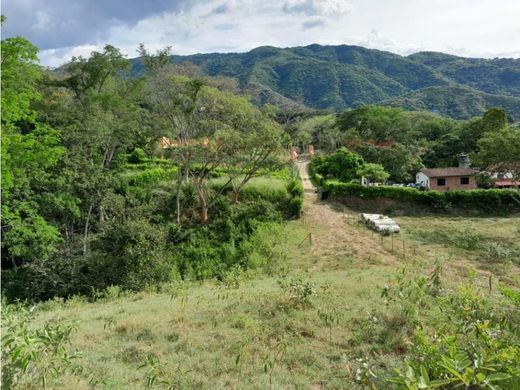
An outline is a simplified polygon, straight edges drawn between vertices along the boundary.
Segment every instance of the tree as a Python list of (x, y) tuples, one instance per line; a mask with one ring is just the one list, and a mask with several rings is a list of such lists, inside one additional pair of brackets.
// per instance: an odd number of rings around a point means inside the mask
[[(106, 45), (102, 52), (92, 52), (89, 58), (73, 58), (71, 62), (65, 66), (67, 73), (64, 79), (54, 82), (56, 89), (65, 86), (73, 93), (72, 102), (64, 107), (68, 108), (61, 114), (67, 117), (66, 123), (59, 122), (59, 118), (53, 117), (59, 126), (63, 126), (63, 144), (67, 150), (67, 155), (63, 165), (63, 175), (67, 177), (66, 190), (78, 198), (81, 205), (80, 215), (81, 227), (77, 220), (67, 227), (67, 234), (75, 235), (81, 228), (83, 256), (87, 254), (90, 234), (106, 219), (106, 211), (103, 207), (103, 200), (112, 189), (117, 181), (117, 174), (121, 161), (120, 156), (135, 145), (145, 127), (143, 119), (147, 117), (141, 103), (142, 86), (140, 81), (129, 80), (124, 77), (124, 72), (128, 67), (128, 62), (116, 47)], [(47, 112), (52, 111), (52, 107), (44, 106), (41, 111)]]
[(311, 163), (315, 172), (325, 177), (331, 177), (344, 182), (348, 182), (359, 177), (358, 172), (361, 168), (363, 164), (363, 158), (357, 154), (352, 152), (345, 148), (341, 148), (334, 153), (328, 156), (314, 158)]
[(202, 79), (192, 79), (170, 73), (167, 68), (154, 72), (148, 81), (148, 97), (159, 136), (165, 136), (174, 141), (175, 146), (167, 150), (168, 156), (175, 161), (179, 168), (176, 186), (176, 223), (181, 225), (181, 197), (183, 184), (188, 182), (194, 153), (197, 149), (197, 144), (204, 135), (204, 131), (200, 125), (200, 115), (206, 108), (199, 103), (201, 90), (205, 84)]
[(484, 114), (481, 120), (481, 134), (483, 134), (492, 131), (498, 131), (508, 126), (507, 112), (502, 108), (493, 107), (487, 110)]
[(516, 182), (516, 187), (519, 191), (519, 195), (516, 200), (520, 203), (520, 190), (518, 182), (520, 181), (520, 128), (511, 126), (500, 130), (496, 132), (488, 132), (477, 143), (479, 149), (478, 153), (474, 156), (475, 163), (483, 169), (507, 177), (509, 174)]
[(66, 81), (67, 86), (75, 92), (77, 97), (81, 100), (86, 96), (90, 90), (100, 94), (107, 80), (120, 74), (129, 68), (129, 63), (121, 53), (119, 49), (111, 45), (106, 45), (102, 52), (93, 51), (88, 59), (81, 57), (73, 57), (71, 61), (65, 66), (65, 70), (70, 74)]
[(170, 63), (169, 59), (171, 55), (172, 48), (169, 46), (158, 50), (155, 55), (150, 54), (143, 43), (140, 43), (137, 50), (138, 53), (142, 59), (146, 70), (152, 74), (159, 72), (166, 67)]
[(358, 175), (366, 177), (370, 182), (383, 182), (388, 179), (389, 175), (385, 170), (383, 166), (379, 164), (369, 163), (365, 163), (358, 172)]
[(232, 188), (232, 200), (234, 204), (238, 203), (241, 189), (254, 177), (262, 170), (276, 167), (279, 163), (278, 159), (275, 154), (281, 149), (283, 135), (280, 126), (275, 123), (260, 112), (247, 101), (248, 110), (250, 114), (245, 123), (237, 128), (221, 134), (221, 141), (224, 145), (225, 149), (226, 157), (224, 164), (230, 184)]
[(406, 182), (414, 179), (416, 171), (422, 168), (422, 163), (418, 153), (417, 147), (411, 146), (406, 146), (400, 143), (396, 143), (390, 146), (381, 146), (365, 143), (354, 148), (355, 151), (361, 155), (366, 162), (381, 164), (389, 174), (389, 178), (398, 182)]
[(338, 117), (337, 124), (340, 129), (344, 131), (354, 128), (363, 139), (367, 140), (371, 139), (381, 141), (388, 139), (394, 139), (401, 134), (405, 134), (404, 128), (407, 122), (403, 120), (401, 109), (376, 106), (365, 106), (350, 110), (346, 110)]
[[(2, 72), (1, 82), (2, 92), (2, 134), (1, 138), (2, 146), (2, 257), (11, 260), (11, 264), (14, 268), (37, 259), (47, 259), (56, 252), (58, 245), (61, 241), (60, 232), (43, 217), (44, 210), (38, 202), (41, 193), (47, 189), (52, 175), (52, 170), (65, 151), (59, 146), (60, 134), (50, 127), (37, 121), (37, 114), (30, 105), (41, 98), (37, 85), (42, 76), (37, 57), (38, 49), (23, 37), (7, 38), (1, 42)], [(7, 263), (2, 263), (4, 267), (8, 267)]]
[[(270, 159), (280, 146), (282, 130), (246, 99), (215, 88), (206, 86), (200, 92), (199, 102), (200, 108), (195, 115), (200, 134), (193, 150), (191, 162), (195, 165), (197, 169), (191, 169), (191, 175), (198, 192), (201, 208), (201, 220), (205, 223), (208, 219), (208, 210), (216, 201), (229, 184), (233, 191), (233, 202), (238, 203), (239, 194), (243, 187), (257, 174), (260, 169), (269, 167), (276, 163), (276, 159)], [(208, 181), (213, 171), (219, 168), (225, 168), (227, 176), (227, 180), (212, 192), (208, 187)]]

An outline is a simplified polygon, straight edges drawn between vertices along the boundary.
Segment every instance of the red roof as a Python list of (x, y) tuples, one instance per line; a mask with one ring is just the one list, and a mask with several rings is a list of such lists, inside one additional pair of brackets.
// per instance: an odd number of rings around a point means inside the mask
[(519, 181), (515, 181), (511, 179), (501, 179), (503, 180), (499, 180), (495, 181), (495, 185), (498, 186), (516, 186), (520, 185), (520, 183)]
[(441, 168), (423, 169), (420, 172), (431, 178), (440, 177), (467, 176), (473, 176), (477, 171), (472, 168), (458, 167), (449, 167), (445, 168)]

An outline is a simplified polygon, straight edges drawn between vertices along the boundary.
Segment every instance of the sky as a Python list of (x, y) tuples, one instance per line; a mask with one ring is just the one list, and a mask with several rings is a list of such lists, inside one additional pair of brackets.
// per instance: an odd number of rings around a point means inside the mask
[(261, 46), (292, 47), (314, 43), (359, 45), (406, 55), (420, 51), (439, 51), (467, 57), (509, 57), (520, 58), (520, 0), (271, 0), (25, 0), (2, 0), (2, 13), (8, 18), (2, 27), (2, 39), (19, 35), (24, 36), (40, 48), (40, 60), (43, 65), (54, 67), (65, 63), (73, 56), (87, 56), (93, 51), (100, 51), (106, 43), (114, 45), (130, 58), (138, 56), (136, 50), (140, 42), (151, 52), (171, 45), (173, 54), (188, 54), (212, 52), (242, 52)]

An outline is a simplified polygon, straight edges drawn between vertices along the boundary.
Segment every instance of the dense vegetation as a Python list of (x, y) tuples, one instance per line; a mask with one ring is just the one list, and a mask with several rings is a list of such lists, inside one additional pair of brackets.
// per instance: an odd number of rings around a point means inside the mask
[[(458, 166), (458, 156), (463, 153), (469, 153), (474, 166), (501, 174), (518, 171), (518, 157), (520, 153), (518, 127), (509, 123), (506, 112), (499, 108), (492, 108), (486, 111), (482, 117), (476, 117), (466, 121), (455, 120), (425, 112), (411, 112), (400, 109), (377, 106), (366, 106), (347, 110), (336, 116), (331, 114), (311, 117), (290, 124), (288, 129), (296, 143), (303, 146), (308, 143), (313, 143), (322, 153), (329, 153), (341, 146), (346, 146), (351, 151), (360, 155), (366, 163), (380, 164), (389, 175), (389, 180), (402, 183), (415, 182), (415, 174), (422, 168)], [(478, 181), (488, 186), (493, 184), (482, 175)], [(312, 165), (320, 164), (319, 157)], [(501, 147), (505, 151), (501, 155), (498, 151)], [(507, 142), (499, 142), (499, 139), (507, 139)], [(483, 158), (486, 153), (490, 154), (489, 158)], [(340, 178), (331, 173), (330, 177)], [(494, 139), (485, 142), (490, 136)]]
[[(38, 48), (21, 37), (2, 40), (2, 341), (2, 387), (7, 389), (252, 388), (516, 389), (520, 387), (519, 311), (520, 218), (400, 217), (401, 239), (376, 237), (357, 222), (353, 211), (314, 200), (308, 181), (301, 182), (288, 158), (290, 146), (314, 143), (322, 152), (311, 161), (311, 173), (326, 192), (370, 198), (383, 196), (445, 209), (454, 206), (499, 211), (519, 210), (515, 191), (483, 190), (443, 194), (391, 187), (364, 187), (350, 183), (363, 176), (372, 181), (408, 181), (422, 165), (439, 166), (455, 164), (459, 152), (472, 152), (476, 162), (490, 172), (520, 176), (520, 129), (511, 124), (503, 108), (490, 108), (481, 116), (462, 122), (433, 114), (372, 105), (321, 116), (253, 105), (231, 79), (202, 77), (194, 66), (169, 64), (169, 48), (151, 54), (141, 45), (139, 78), (117, 48), (109, 45), (85, 58), (74, 58), (58, 72), (47, 72), (37, 64)], [(378, 96), (445, 83), (443, 71), (465, 81), (452, 59), (433, 54), (434, 61), (425, 65), (385, 53), (345, 47), (340, 50), (313, 46), (292, 49), (290, 65), (279, 62), (277, 70), (290, 90), (309, 80), (303, 56), (312, 55), (319, 68), (333, 60), (350, 65), (342, 70), (346, 81), (360, 84), (359, 94), (340, 99), (362, 99), (364, 91)], [(512, 68), (511, 80), (494, 89), (472, 80), (490, 93), (515, 94), (515, 62), (492, 61), (493, 66)], [(255, 67), (256, 83), (244, 80), (263, 94), (263, 77), (275, 77), (268, 67)], [(332, 101), (320, 91), (324, 66), (315, 79), (316, 98), (328, 105)], [(260, 61), (279, 54), (279, 49), (263, 48), (252, 52)], [(289, 100), (271, 89), (264, 97), (289, 105)], [(296, 99), (315, 99), (302, 86)], [(428, 63), (428, 54), (416, 60)], [(296, 164), (303, 174), (306, 164)]]
[(254, 106), (246, 99), (210, 85), (211, 81), (182, 76), (164, 60), (164, 51), (154, 55), (146, 53), (147, 74), (137, 79), (127, 78), (128, 62), (115, 47), (108, 46), (101, 52), (93, 52), (89, 58), (73, 58), (59, 76), (46, 73), (37, 65), (37, 48), (23, 38), (12, 38), (2, 41), (2, 286), (6, 298), (45, 299), (79, 293), (89, 295), (113, 285), (133, 290), (177, 279), (199, 279), (220, 276), (232, 267), (265, 267), (267, 261), (259, 259), (250, 241), (262, 224), (299, 216), (302, 200), (301, 185), (279, 153), (282, 145), (282, 129), (270, 115)]
[[(394, 187), (387, 186), (373, 187), (368, 187), (353, 183), (343, 183), (331, 180), (323, 180), (323, 197), (327, 198), (330, 196), (340, 198), (344, 196), (360, 197), (363, 199), (393, 199), (402, 202), (404, 207), (415, 204), (425, 206), (433, 211), (437, 210), (442, 211), (448, 211), (453, 208), (458, 209), (466, 209), (491, 213), (510, 213), (520, 211), (520, 204), (517, 199), (517, 191), (511, 189), (507, 190), (487, 189), (480, 189), (469, 191), (458, 191), (454, 190), (445, 192), (429, 191), (421, 191), (414, 188)], [(410, 212), (418, 212), (411, 208)]]
[[(387, 52), (346, 45), (324, 46), (314, 44), (304, 47), (286, 48), (260, 47), (246, 53), (202, 54), (187, 56), (173, 56), (169, 59), (175, 63), (188, 62), (198, 65), (203, 74), (238, 79), (242, 87), (260, 103), (269, 102), (289, 106), (301, 105), (321, 109), (341, 109), (368, 104), (382, 103), (414, 110), (428, 110), (460, 119), (466, 119), (481, 114), (490, 107), (499, 106), (506, 108), (513, 118), (520, 119), (520, 59), (475, 59), (452, 56), (441, 53), (423, 52), (404, 57)], [(132, 61), (134, 74), (141, 74), (144, 64), (139, 58)]]
[[(359, 224), (345, 221), (355, 215), (338, 213), (337, 219), (343, 226), (341, 230), (311, 211), (305, 224), (303, 219), (264, 229), (254, 245), (267, 244), (265, 249), (283, 259), (274, 278), (237, 268), (231, 270), (219, 281), (192, 282), (178, 281), (165, 286), (161, 292), (151, 289), (137, 293), (127, 292), (115, 287), (98, 294), (94, 303), (78, 295), (65, 301), (57, 299), (42, 303), (29, 310), (20, 305), (9, 305), (3, 311), (3, 328), (8, 336), (3, 338), (3, 384), (27, 388), (121, 389), (139, 386), (155, 389), (180, 388), (286, 388), (297, 387), (412, 389), (517, 389), (519, 384), (520, 364), (518, 329), (520, 306), (518, 269), (509, 260), (514, 251), (518, 259), (520, 247), (517, 237), (518, 218), (397, 217), (403, 229), (394, 249), (389, 237), (375, 238)], [(313, 245), (301, 244), (309, 230), (313, 233)], [(401, 238), (406, 240), (406, 254), (400, 249)]]

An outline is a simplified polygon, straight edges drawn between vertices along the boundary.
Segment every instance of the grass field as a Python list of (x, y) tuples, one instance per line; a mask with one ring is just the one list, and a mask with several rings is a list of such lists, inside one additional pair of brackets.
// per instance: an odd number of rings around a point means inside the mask
[[(55, 388), (99, 389), (157, 388), (236, 389), (344, 389), (367, 388), (370, 375), (378, 376), (382, 380), (395, 368), (400, 366), (409, 348), (413, 328), (381, 296), (385, 286), (392, 286), (401, 273), (429, 276), (437, 265), (442, 269), (442, 281), (447, 286), (471, 282), (478, 290), (487, 291), (490, 274), (494, 286), (489, 295), (498, 294), (497, 286), (506, 285), (518, 290), (520, 284), (518, 255), (520, 218), (497, 218), (401, 217), (396, 219), (403, 229), (402, 234), (393, 238), (374, 234), (357, 221), (357, 213), (313, 200), (315, 195), (307, 194), (304, 216), (260, 237), (279, 259), (268, 273), (253, 273), (237, 269), (221, 281), (181, 282), (164, 287), (159, 291), (124, 294), (114, 287), (93, 304), (80, 299), (50, 302), (40, 305), (34, 327), (50, 321), (76, 324), (69, 350), (80, 352), (80, 356), (72, 361), (77, 372), (64, 375), (54, 384)], [(498, 245), (497, 253), (508, 252), (500, 258), (490, 258), (489, 246)]]

